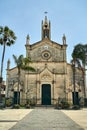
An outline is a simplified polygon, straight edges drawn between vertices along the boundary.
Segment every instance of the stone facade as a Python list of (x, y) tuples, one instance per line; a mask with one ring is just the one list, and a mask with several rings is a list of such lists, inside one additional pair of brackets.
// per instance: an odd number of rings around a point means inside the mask
[(34, 99), (36, 100), (36, 104), (48, 105), (55, 104), (58, 100), (59, 98), (64, 99), (65, 99), (70, 102), (73, 103), (73, 94), (75, 90), (76, 91), (77, 97), (78, 99), (85, 96), (84, 84), (83, 83), (82, 76), (82, 72), (79, 68), (75, 68), (75, 75), (76, 79), (75, 84), (75, 89), (74, 91), (73, 79), (73, 72), (72, 65), (67, 63), (67, 58), (66, 51), (67, 47), (65, 34), (64, 36), (63, 34), (62, 40), (62, 44), (57, 43), (51, 40), (51, 34), (50, 25), (51, 27), (50, 21), (49, 23), (46, 16), (44, 21), (42, 21), (42, 37), (41, 41), (37, 42), (33, 44), (30, 44), (30, 40), (29, 35), (27, 36), (26, 41), (26, 46), (25, 44), (26, 52), (26, 57), (30, 57), (32, 59), (32, 63), (28, 64), (33, 67), (34, 67), (36, 71), (34, 72), (21, 70), (21, 72), (19, 90), (18, 89), (18, 71), (16, 67), (11, 69), (10, 68), (10, 61), (8, 61), (7, 72), (7, 92), (6, 96), (8, 97), (12, 97), (16, 98), (16, 92), (19, 91), (20, 103), (25, 102), (23, 99)]

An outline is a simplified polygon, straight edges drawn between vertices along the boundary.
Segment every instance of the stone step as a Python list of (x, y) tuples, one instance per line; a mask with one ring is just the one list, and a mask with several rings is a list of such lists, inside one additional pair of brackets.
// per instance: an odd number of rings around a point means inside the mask
[(41, 105), (39, 104), (34, 107), (36, 108), (54, 108), (54, 105)]

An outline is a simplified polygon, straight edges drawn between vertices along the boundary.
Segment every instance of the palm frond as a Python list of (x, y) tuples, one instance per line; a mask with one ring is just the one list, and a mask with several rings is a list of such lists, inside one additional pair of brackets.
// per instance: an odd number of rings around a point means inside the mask
[(87, 51), (87, 44), (84, 45), (80, 43), (76, 45), (73, 50), (72, 54), (72, 58), (75, 59), (75, 58), (80, 60), (82, 62), (83, 66), (86, 64), (86, 59), (85, 55)]
[(13, 57), (14, 59), (16, 65), (17, 63), (17, 55), (16, 57), (13, 53)]
[(3, 32), (3, 28), (4, 27), (0, 26), (0, 36)]
[(21, 55), (17, 58), (14, 54), (13, 56), (14, 60), (16, 65), (17, 65), (18, 69), (21, 69), (34, 72), (35, 70), (31, 65), (30, 67), (28, 63), (32, 62), (31, 61), (31, 59), (29, 58), (24, 58), (23, 55)]
[(25, 70), (35, 72), (36, 71), (33, 67), (29, 66), (22, 66), (22, 69)]

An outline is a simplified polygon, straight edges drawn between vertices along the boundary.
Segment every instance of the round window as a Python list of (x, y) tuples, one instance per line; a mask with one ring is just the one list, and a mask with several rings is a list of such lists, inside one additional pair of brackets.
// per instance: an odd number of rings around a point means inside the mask
[(48, 59), (50, 58), (50, 52), (46, 51), (45, 50), (42, 54), (42, 58), (47, 60)]

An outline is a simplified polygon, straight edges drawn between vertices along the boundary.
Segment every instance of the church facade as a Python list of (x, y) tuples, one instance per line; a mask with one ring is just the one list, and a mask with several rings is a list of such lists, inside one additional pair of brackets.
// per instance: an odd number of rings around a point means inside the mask
[(35, 72), (21, 70), (20, 81), (19, 88), (18, 85), (18, 71), (17, 67), (13, 68), (10, 68), (10, 61), (8, 61), (7, 68), (7, 84), (6, 97), (10, 97), (14, 98), (14, 102), (17, 103), (17, 94), (19, 94), (19, 100), (20, 104), (26, 103), (26, 99), (31, 99), (35, 100), (35, 104), (45, 105), (49, 105), (56, 104), (56, 103), (58, 100), (59, 99), (65, 99), (72, 104), (74, 103), (74, 93), (76, 94), (76, 98), (78, 99), (85, 96), (85, 88), (84, 88), (82, 71), (78, 68), (75, 68), (75, 82), (74, 79), (73, 67), (72, 65), (67, 63), (67, 48), (66, 37), (67, 36), (63, 35), (62, 40), (62, 44), (60, 44), (56, 42), (51, 40), (51, 25), (50, 20), (49, 22), (46, 15), (45, 18), (42, 22), (42, 33), (41, 31), (42, 36), (41, 41), (35, 42), (37, 43), (30, 44), (30, 40), (29, 35), (27, 35), (26, 40), (25, 49), (26, 47), (26, 57), (30, 57), (32, 61), (29, 65), (35, 68)]

